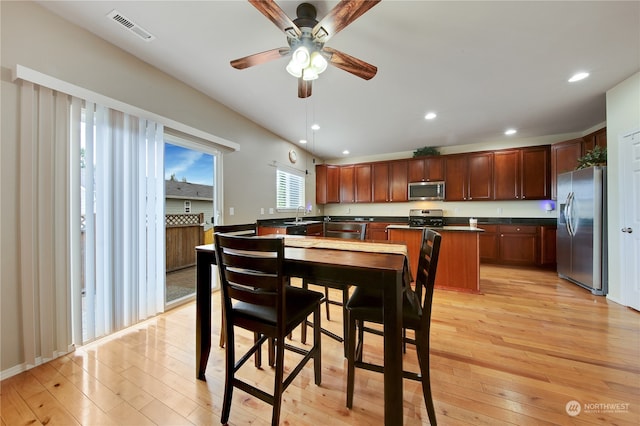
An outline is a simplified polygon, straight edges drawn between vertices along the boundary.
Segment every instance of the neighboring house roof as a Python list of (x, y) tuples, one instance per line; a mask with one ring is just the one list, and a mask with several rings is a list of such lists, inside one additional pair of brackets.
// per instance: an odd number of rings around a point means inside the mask
[(213, 186), (208, 185), (196, 184), (186, 182), (170, 180), (165, 180), (165, 198), (199, 200), (213, 200)]

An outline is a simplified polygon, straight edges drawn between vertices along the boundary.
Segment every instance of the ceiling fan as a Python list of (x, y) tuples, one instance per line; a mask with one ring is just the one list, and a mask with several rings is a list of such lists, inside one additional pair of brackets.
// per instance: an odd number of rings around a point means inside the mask
[(317, 12), (315, 7), (308, 3), (301, 3), (296, 10), (297, 18), (292, 21), (273, 0), (248, 0), (251, 4), (283, 31), (287, 37), (288, 47), (282, 47), (251, 55), (231, 61), (231, 66), (237, 69), (242, 69), (261, 64), (284, 57), (292, 57), (286, 69), (292, 75), (298, 78), (298, 97), (306, 98), (312, 95), (312, 82), (329, 64), (367, 80), (373, 78), (377, 72), (377, 67), (335, 49), (323, 46), (329, 39), (377, 4), (381, 0), (342, 0), (320, 21), (316, 20)]

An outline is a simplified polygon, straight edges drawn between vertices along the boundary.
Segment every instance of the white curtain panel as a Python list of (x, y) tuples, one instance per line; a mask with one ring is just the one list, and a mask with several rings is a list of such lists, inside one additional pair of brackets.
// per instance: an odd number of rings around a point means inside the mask
[(80, 139), (84, 152), (81, 179), (83, 191), (83, 214), (85, 218), (84, 281), (84, 316), (82, 341), (86, 342), (109, 334), (164, 311), (165, 283), (164, 192), (164, 146), (162, 125), (89, 102), (85, 102), (83, 134)]
[(69, 121), (70, 99), (67, 95), (23, 81), (20, 90), (20, 171), (19, 194), (20, 226), (19, 260), (23, 345), (25, 370), (73, 350), (70, 311), (70, 248), (69, 219), (70, 215), (69, 194), (70, 177), (69, 170)]

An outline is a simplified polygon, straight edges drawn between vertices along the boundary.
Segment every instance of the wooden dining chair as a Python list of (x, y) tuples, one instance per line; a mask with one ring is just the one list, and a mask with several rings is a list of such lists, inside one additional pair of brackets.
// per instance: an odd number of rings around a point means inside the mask
[[(315, 285), (324, 286), (326, 315), (328, 321), (330, 318), (330, 311), (329, 306), (330, 304), (342, 307), (343, 317), (343, 333), (342, 337), (323, 328), (322, 332), (328, 336), (342, 343), (347, 339), (347, 313), (345, 307), (349, 297), (349, 290), (351, 286), (342, 282), (333, 282), (329, 281), (315, 282), (311, 283), (307, 280), (303, 280), (302, 287), (307, 289), (310, 284)], [(327, 222), (324, 226), (324, 237), (347, 239), (365, 240), (366, 232), (366, 223), (343, 222)], [(329, 288), (341, 290), (342, 294), (342, 301), (337, 301), (329, 299)], [(306, 343), (306, 323), (302, 328), (302, 342)], [(346, 357), (346, 345), (344, 351)]]
[[(441, 240), (441, 234), (424, 227), (423, 231), (414, 292), (408, 287), (404, 289), (403, 302), (403, 328), (415, 331), (415, 339), (403, 339), (407, 342), (415, 344), (420, 368), (420, 374), (403, 370), (403, 378), (420, 381), (422, 385), (424, 399), (429, 419), (431, 425), (437, 425), (430, 384), (429, 355), (430, 321), (436, 271), (438, 262)], [(383, 300), (381, 292), (358, 287), (347, 303), (348, 320), (349, 328), (348, 332), (347, 375), (347, 407), (351, 409), (353, 405), (355, 367), (384, 373), (382, 366), (363, 361), (363, 351), (364, 331), (382, 335), (382, 332), (365, 326), (366, 322), (383, 324)], [(357, 346), (356, 343), (356, 326), (357, 328)]]
[[(224, 225), (216, 225), (213, 230), (214, 234), (217, 233), (222, 233), (235, 235), (250, 236), (257, 236), (257, 223), (246, 223), (248, 224)], [(224, 314), (222, 309), (222, 316), (220, 336), (219, 345), (223, 349), (225, 344), (226, 339), (224, 331), (225, 330), (224, 323)], [(256, 359), (256, 363), (259, 364), (259, 355)]]
[[(221, 422), (225, 425), (229, 420), (233, 390), (237, 388), (273, 406), (272, 425), (278, 425), (283, 392), (309, 360), (313, 359), (315, 384), (321, 384), (320, 302), (324, 298), (322, 293), (290, 286), (283, 270), (284, 254), (284, 240), (280, 238), (255, 238), (215, 233), (216, 262), (220, 271), (225, 320), (226, 343), (225, 347), (226, 361), (225, 386)], [(238, 377), (236, 373), (253, 354), (261, 350), (262, 344), (269, 339), (275, 344), (274, 385), (272, 395)], [(314, 320), (313, 346), (309, 349), (295, 347), (285, 342), (285, 337), (312, 313)], [(253, 346), (236, 361), (235, 330), (236, 326), (257, 334)], [(285, 379), (284, 374), (284, 349), (298, 353), (303, 356)]]

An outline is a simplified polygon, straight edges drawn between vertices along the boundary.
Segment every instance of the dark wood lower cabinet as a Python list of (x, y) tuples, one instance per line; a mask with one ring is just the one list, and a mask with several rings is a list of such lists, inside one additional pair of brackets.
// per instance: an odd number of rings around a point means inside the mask
[(555, 267), (555, 236), (556, 226), (520, 225), (482, 225), (478, 226), (486, 231), (479, 236), (480, 252), (480, 262), (487, 263), (527, 266)]
[(539, 244), (538, 227), (529, 225), (500, 225), (500, 259), (502, 263), (528, 265), (537, 265), (539, 262)]
[(498, 230), (498, 225), (482, 225), (480, 226), (485, 232), (479, 234), (479, 251), (480, 261), (484, 263), (498, 263), (500, 256), (500, 242)]

